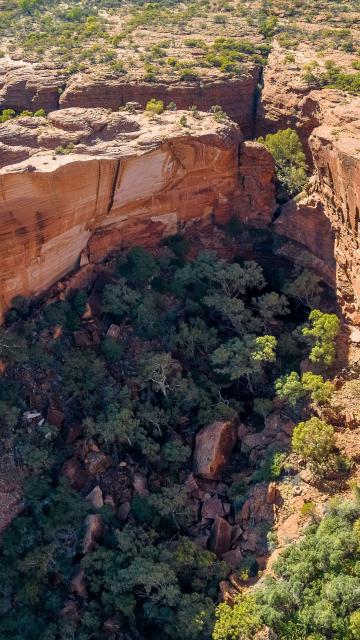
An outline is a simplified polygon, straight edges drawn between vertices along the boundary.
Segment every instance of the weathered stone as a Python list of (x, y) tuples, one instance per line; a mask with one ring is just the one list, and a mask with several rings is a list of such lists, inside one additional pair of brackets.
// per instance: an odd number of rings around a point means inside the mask
[(79, 567), (75, 572), (71, 580), (70, 585), (70, 589), (80, 597), (85, 599), (87, 596), (86, 582), (84, 570)]
[(122, 521), (126, 521), (130, 513), (131, 508), (130, 503), (129, 501), (123, 503), (118, 507), (117, 514), (118, 518)]
[(85, 522), (85, 532), (82, 544), (82, 553), (86, 554), (95, 548), (96, 544), (99, 540), (103, 532), (103, 525), (101, 517), (99, 514), (91, 514), (86, 517)]
[(224, 467), (230, 460), (232, 452), (237, 440), (237, 430), (234, 421), (217, 421), (199, 431), (196, 437), (195, 449), (193, 462), (194, 470), (194, 474), (211, 480), (220, 479)]
[(47, 416), (47, 422), (51, 425), (56, 427), (61, 428), (65, 419), (65, 415), (62, 411), (58, 410), (53, 407), (49, 407), (48, 413)]
[(118, 341), (121, 335), (121, 327), (115, 324), (111, 324), (107, 331), (106, 336), (106, 337), (115, 341)]
[(233, 548), (237, 546), (237, 545), (241, 539), (242, 535), (242, 530), (240, 526), (239, 525), (235, 525), (232, 527), (231, 544), (231, 545)]
[(224, 580), (219, 583), (220, 597), (221, 601), (225, 602), (231, 606), (235, 606), (234, 605), (238, 596), (239, 596), (240, 590), (239, 590), (227, 581)]
[(91, 492), (87, 495), (85, 499), (90, 503), (93, 508), (98, 509), (102, 508), (104, 504), (103, 495), (100, 487), (99, 486), (95, 486)]
[(95, 346), (100, 344), (101, 338), (101, 334), (98, 327), (94, 324), (88, 324), (87, 327), (74, 332), (74, 340), (75, 346), (80, 347), (88, 347)]
[(76, 440), (80, 438), (83, 434), (84, 429), (83, 429), (82, 425), (78, 424), (70, 424), (72, 425), (65, 426), (63, 429), (63, 435), (67, 443), (70, 444), (74, 443)]
[(224, 518), (218, 517), (214, 522), (211, 530), (210, 543), (210, 548), (218, 557), (222, 557), (224, 553), (230, 550), (231, 542), (232, 527)]
[(266, 500), (267, 504), (275, 504), (277, 500), (278, 496), (278, 490), (276, 482), (270, 482), (268, 486)]
[(84, 486), (86, 482), (86, 474), (84, 469), (80, 462), (77, 458), (73, 457), (66, 461), (63, 466), (63, 475), (69, 480), (70, 484), (73, 488), (77, 490), (81, 490)]
[(201, 515), (203, 518), (214, 519), (217, 517), (222, 517), (226, 514), (221, 500), (217, 498), (209, 498), (205, 500), (202, 506)]
[(243, 560), (243, 556), (241, 552), (240, 548), (235, 548), (237, 549), (230, 550), (222, 555), (222, 559), (230, 565), (232, 569), (236, 570), (240, 567), (241, 563)]
[(99, 452), (95, 451), (91, 451), (87, 456), (86, 460), (87, 464), (88, 472), (89, 470), (90, 475), (95, 476), (100, 474), (110, 467), (112, 463), (111, 457), (107, 455), (100, 451)]
[[(32, 156), (30, 172), (28, 161), (0, 170), (1, 191), (0, 218), (3, 231), (0, 238), (1, 267), (6, 275), (14, 271), (19, 277), (7, 280), (0, 292), (4, 309), (16, 294), (33, 295), (44, 290), (74, 268), (86, 248), (90, 262), (98, 262), (114, 249), (135, 244), (156, 244), (164, 236), (176, 233), (179, 225), (200, 218), (210, 224), (214, 216), (231, 216), (237, 182), (238, 149), (241, 136), (237, 127), (229, 123), (216, 123), (210, 114), (204, 114), (200, 120), (194, 120), (194, 135), (188, 136), (178, 129), (179, 114), (165, 113), (159, 121), (151, 120), (143, 114), (129, 115), (118, 112), (111, 113), (106, 109), (64, 109), (49, 114), (44, 127), (31, 131)], [(9, 146), (12, 139), (20, 140), (25, 128), (15, 121), (1, 126), (0, 142)], [(78, 145), (76, 154), (54, 155), (49, 150), (70, 143)], [(80, 329), (74, 336), (78, 346), (89, 346), (95, 339)], [(35, 237), (40, 223), (42, 230), (41, 261)], [(13, 240), (19, 236), (19, 229), (26, 230), (26, 235), (18, 245)], [(1, 157), (2, 167), (9, 163), (4, 152)], [(23, 252), (24, 241), (30, 249)], [(203, 185), (199, 191), (199, 174)], [(8, 211), (18, 212), (11, 218)], [(133, 134), (125, 139), (124, 133)]]
[(136, 494), (145, 497), (149, 495), (149, 492), (147, 486), (147, 481), (145, 476), (138, 472), (135, 472), (133, 476), (133, 487)]

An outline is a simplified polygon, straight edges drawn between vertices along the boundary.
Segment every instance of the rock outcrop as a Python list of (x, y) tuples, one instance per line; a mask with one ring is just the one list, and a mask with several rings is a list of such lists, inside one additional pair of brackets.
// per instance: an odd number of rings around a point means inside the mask
[[(294, 63), (285, 63), (286, 53), (275, 45), (264, 73), (264, 88), (258, 112), (257, 131), (262, 134), (272, 132), (282, 128), (291, 127), (298, 131), (306, 150), (314, 176), (311, 181), (308, 195), (299, 202), (285, 206), (275, 225), (275, 231), (290, 238), (292, 244), (283, 248), (284, 255), (299, 255), (305, 247), (310, 253), (310, 265), (330, 284), (335, 285), (339, 301), (346, 316), (356, 323), (360, 323), (360, 258), (359, 235), (360, 207), (360, 98), (334, 89), (313, 90), (303, 79), (304, 65), (317, 57), (309, 45), (301, 45), (296, 53)], [(346, 67), (346, 54), (334, 52), (326, 57)]]
[[(46, 118), (23, 117), (3, 124), (0, 129), (0, 145), (3, 151), (3, 167), (0, 171), (0, 256), (0, 305), (2, 314), (16, 295), (33, 296), (43, 291), (67, 273), (82, 264), (100, 261), (111, 251), (124, 246), (157, 244), (162, 237), (175, 233), (195, 221), (207, 226), (213, 222), (225, 223), (236, 213), (251, 224), (269, 224), (275, 205), (273, 180), (274, 168), (271, 158), (264, 148), (253, 143), (243, 143), (239, 128), (229, 120), (219, 120), (208, 114), (191, 115), (176, 111), (154, 117), (142, 112), (134, 115), (100, 109), (69, 108), (53, 112)], [(27, 160), (4, 166), (14, 146), (28, 156)], [(186, 119), (186, 127), (180, 124), (182, 114)]]
[(174, 102), (179, 109), (186, 109), (195, 104), (199, 110), (208, 111), (212, 105), (220, 105), (223, 109), (241, 128), (245, 137), (252, 137), (254, 132), (257, 91), (261, 68), (257, 65), (249, 66), (241, 77), (233, 77), (223, 78), (211, 77), (191, 82), (180, 81), (170, 77), (169, 81), (147, 82), (134, 78), (130, 80), (123, 77), (102, 77), (78, 74), (69, 78), (61, 69), (23, 62), (17, 62), (4, 58), (0, 63), (0, 109), (12, 108), (19, 112), (25, 109), (34, 111), (41, 108), (47, 112), (55, 109), (73, 107), (95, 108), (102, 107), (116, 111), (127, 103), (135, 101), (144, 108), (150, 99), (155, 98), (167, 104)]
[(335, 287), (336, 281), (336, 266), (334, 250), (335, 235), (330, 222), (324, 211), (324, 205), (317, 194), (306, 196), (298, 202), (291, 200), (283, 207), (280, 217), (275, 221), (274, 226), (275, 232), (291, 241), (284, 244), (276, 252), (293, 260), (295, 252), (297, 262), (313, 270), (331, 287)]

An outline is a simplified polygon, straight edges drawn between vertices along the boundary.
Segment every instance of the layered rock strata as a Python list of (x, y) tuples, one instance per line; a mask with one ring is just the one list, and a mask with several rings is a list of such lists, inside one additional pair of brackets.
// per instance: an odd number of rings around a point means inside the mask
[[(5, 123), (0, 129), (0, 148), (3, 165), (19, 153), (19, 162), (4, 166), (0, 171), (0, 290), (2, 315), (16, 295), (32, 296), (38, 294), (81, 263), (99, 262), (113, 249), (138, 244), (157, 244), (164, 236), (173, 234), (195, 221), (205, 225), (213, 222), (226, 223), (236, 213), (249, 224), (269, 224), (275, 207), (273, 178), (274, 166), (268, 153), (259, 144), (243, 143), (240, 129), (229, 120), (218, 121), (208, 114), (200, 114), (196, 117), (180, 112), (167, 113), (153, 118), (141, 112), (133, 115), (99, 109), (72, 108), (51, 112), (47, 118), (24, 117)], [(186, 126), (179, 124), (182, 116), (186, 117)], [(260, 183), (262, 191), (261, 198), (257, 193)]]
[[(303, 64), (314, 58), (314, 51), (303, 45), (296, 54), (294, 69), (284, 62), (285, 52), (276, 47), (270, 56), (269, 63), (264, 74), (264, 88), (258, 114), (258, 133), (266, 133), (289, 127), (297, 129), (306, 148), (313, 174), (307, 194), (301, 201), (285, 206), (275, 225), (275, 230), (289, 239), (292, 244), (282, 249), (284, 254), (301, 256), (303, 250), (308, 250), (310, 257), (310, 264), (327, 282), (335, 287), (344, 312), (353, 322), (360, 323), (360, 256), (359, 235), (360, 213), (360, 98), (340, 91), (330, 89), (314, 90), (304, 81), (298, 67), (299, 59)], [(344, 65), (346, 61), (338, 58), (345, 55), (338, 52), (333, 54), (334, 62)]]
[(100, 107), (109, 108), (116, 111), (129, 102), (137, 102), (143, 109), (151, 98), (163, 100), (165, 104), (174, 102), (179, 109), (186, 109), (195, 104), (199, 110), (207, 111), (212, 105), (220, 105), (227, 114), (240, 126), (245, 137), (251, 137), (254, 133), (257, 90), (260, 74), (260, 66), (250, 64), (242, 76), (225, 78), (211, 77), (190, 82), (176, 81), (172, 78), (167, 81), (147, 82), (135, 78), (127, 80), (126, 76), (102, 78), (79, 74), (70, 78), (60, 69), (22, 62), (15, 62), (5, 58), (0, 64), (0, 109), (12, 108), (19, 112), (25, 109), (34, 111), (41, 108), (47, 112), (55, 109), (73, 107), (95, 108)]

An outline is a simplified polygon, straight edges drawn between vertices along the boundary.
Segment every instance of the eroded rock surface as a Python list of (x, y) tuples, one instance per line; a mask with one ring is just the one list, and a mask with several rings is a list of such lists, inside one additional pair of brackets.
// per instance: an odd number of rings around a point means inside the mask
[(78, 74), (68, 79), (63, 70), (54, 67), (20, 61), (15, 61), (4, 58), (0, 63), (0, 110), (10, 108), (20, 112), (25, 109), (34, 111), (43, 107), (46, 112), (61, 108), (75, 107), (94, 108), (103, 107), (117, 111), (122, 106), (129, 102), (136, 102), (144, 108), (149, 100), (153, 98), (163, 100), (165, 104), (175, 103), (178, 109), (187, 109), (192, 105), (196, 105), (198, 109), (206, 111), (213, 105), (220, 105), (224, 110), (241, 128), (246, 137), (250, 137), (254, 134), (256, 93), (260, 75), (260, 66), (250, 64), (243, 76), (223, 79), (214, 77), (194, 82), (176, 82), (173, 78), (166, 82), (147, 82), (137, 79), (127, 80), (123, 78), (102, 77), (98, 75)]
[[(187, 127), (180, 124), (181, 112), (169, 112), (155, 118), (141, 112), (134, 115), (110, 112), (104, 109), (70, 108), (49, 113), (48, 119), (25, 117), (5, 123), (0, 129), (0, 145), (4, 151), (0, 176), (0, 252), (2, 257), (0, 271), (0, 304), (2, 314), (16, 294), (31, 296), (43, 291), (81, 263), (100, 262), (111, 250), (136, 244), (157, 244), (164, 236), (173, 234), (197, 220), (206, 226), (213, 222), (226, 223), (236, 212), (245, 220), (255, 224), (269, 224), (275, 205), (273, 180), (274, 168), (270, 156), (259, 144), (243, 143), (239, 128), (229, 120), (216, 120), (209, 114), (201, 114), (196, 118), (186, 113)], [(28, 160), (7, 166), (14, 145), (28, 155)]]
[[(359, 223), (360, 219), (360, 98), (334, 89), (313, 90), (303, 79), (304, 64), (315, 58), (314, 50), (307, 45), (301, 45), (296, 53), (294, 63), (287, 64), (285, 60), (286, 52), (275, 45), (264, 73), (264, 88), (258, 112), (257, 130), (264, 134), (288, 127), (294, 128), (298, 131), (306, 150), (314, 176), (310, 183), (309, 192), (299, 203), (285, 206), (275, 225), (276, 231), (288, 237), (295, 244), (283, 249), (284, 255), (299, 255), (305, 246), (313, 258), (309, 263), (328, 283), (336, 285), (338, 297), (345, 315), (353, 322), (360, 323), (360, 283)], [(339, 52), (328, 53), (326, 58), (346, 68), (348, 54)]]
[(197, 432), (193, 464), (195, 475), (211, 480), (220, 479), (224, 467), (229, 461), (237, 439), (237, 431), (236, 426), (233, 421), (217, 421)]

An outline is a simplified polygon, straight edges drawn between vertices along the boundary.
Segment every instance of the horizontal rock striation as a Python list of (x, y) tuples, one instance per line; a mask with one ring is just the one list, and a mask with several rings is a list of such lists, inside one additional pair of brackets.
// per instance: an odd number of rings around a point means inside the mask
[[(143, 112), (133, 115), (99, 109), (72, 108), (52, 112), (48, 118), (20, 118), (6, 123), (0, 129), (0, 144), (6, 158), (10, 158), (15, 145), (28, 155), (28, 159), (3, 167), (0, 171), (0, 292), (1, 315), (7, 309), (15, 295), (33, 296), (45, 290), (56, 281), (81, 263), (99, 262), (114, 249), (135, 244), (154, 245), (164, 236), (173, 234), (195, 222), (205, 225), (228, 222), (235, 212), (250, 224), (269, 224), (275, 207), (273, 178), (274, 168), (271, 158), (261, 145), (243, 143), (239, 128), (229, 120), (217, 121), (209, 114), (200, 114), (197, 118), (186, 114), (187, 127), (180, 125), (181, 112), (167, 113), (153, 119)], [(262, 196), (258, 196), (260, 183)]]
[[(360, 216), (360, 98), (333, 89), (313, 90), (304, 82), (298, 69), (294, 72), (284, 62), (284, 52), (275, 46), (264, 74), (264, 88), (258, 112), (257, 128), (259, 133), (267, 133), (288, 127), (296, 128), (305, 146), (313, 174), (307, 194), (300, 202), (288, 204), (284, 207), (274, 227), (277, 232), (296, 243), (283, 248), (283, 252), (299, 256), (304, 248), (310, 252), (310, 265), (330, 284), (335, 285), (339, 301), (346, 316), (353, 322), (360, 323), (360, 248), (359, 244)], [(311, 60), (314, 53), (307, 46), (301, 46), (297, 54), (303, 63)]]
[[(315, 164), (315, 176), (313, 189), (323, 203), (325, 213), (330, 222), (335, 237), (334, 252), (336, 263), (336, 281), (338, 297), (347, 316), (358, 324), (360, 320), (360, 161), (360, 98), (351, 98), (341, 94), (333, 101), (333, 110), (338, 116), (338, 124), (331, 126), (325, 124), (315, 129), (309, 141)], [(355, 120), (351, 121), (351, 115), (356, 116)]]
[(173, 101), (181, 111), (195, 104), (199, 110), (208, 111), (212, 105), (220, 105), (223, 109), (240, 127), (245, 137), (249, 138), (254, 134), (257, 90), (261, 68), (257, 65), (249, 66), (242, 77), (229, 77), (222, 79), (209, 77), (190, 82), (169, 80), (169, 81), (146, 82), (135, 78), (127, 80), (126, 76), (102, 78), (79, 74), (69, 78), (59, 69), (42, 67), (38, 64), (11, 61), (4, 59), (0, 64), (0, 109), (10, 108), (20, 111), (25, 109), (34, 111), (42, 107), (47, 112), (56, 109), (73, 107), (96, 108), (100, 107), (109, 108), (116, 111), (128, 102), (137, 102), (143, 109), (151, 98), (162, 99), (166, 105)]

